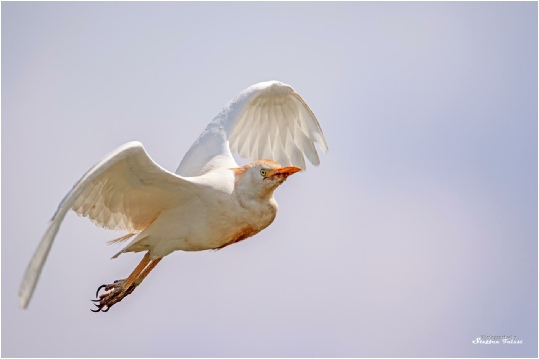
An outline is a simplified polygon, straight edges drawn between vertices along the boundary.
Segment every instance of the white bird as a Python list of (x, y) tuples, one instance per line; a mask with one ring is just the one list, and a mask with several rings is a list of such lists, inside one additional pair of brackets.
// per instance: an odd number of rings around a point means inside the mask
[[(275, 81), (254, 84), (237, 96), (214, 118), (187, 152), (175, 173), (165, 170), (152, 160), (139, 142), (130, 142), (116, 149), (93, 167), (79, 180), (61, 202), (25, 272), (19, 291), (20, 308), (27, 308), (55, 237), (66, 214), (71, 209), (103, 228), (127, 231), (125, 235), (111, 242), (120, 242), (135, 237), (114, 258), (125, 252), (146, 252), (141, 262), (127, 278), (99, 287), (96, 295), (97, 311), (107, 311), (135, 289), (162, 258), (176, 250), (197, 251), (222, 248), (252, 236), (270, 225), (276, 216), (277, 204), (273, 195), (275, 189), (286, 180), (288, 176), (305, 168), (304, 154), (313, 165), (319, 165), (319, 159), (314, 143), (327, 153), (327, 145), (318, 121), (306, 103), (291, 86)], [(256, 161), (239, 167), (230, 150)]]

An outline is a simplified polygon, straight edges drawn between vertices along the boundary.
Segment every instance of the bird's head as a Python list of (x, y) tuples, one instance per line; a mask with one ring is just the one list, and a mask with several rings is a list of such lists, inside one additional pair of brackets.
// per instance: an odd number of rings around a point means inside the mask
[(243, 194), (249, 194), (252, 196), (262, 199), (268, 198), (272, 196), (274, 190), (286, 180), (291, 175), (302, 170), (301, 168), (293, 166), (282, 167), (279, 163), (269, 160), (262, 160), (250, 163), (238, 168), (234, 168), (236, 180), (236, 189)]

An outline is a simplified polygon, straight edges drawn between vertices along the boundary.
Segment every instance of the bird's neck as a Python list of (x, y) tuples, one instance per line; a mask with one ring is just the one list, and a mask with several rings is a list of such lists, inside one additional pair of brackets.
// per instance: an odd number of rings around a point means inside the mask
[(274, 189), (269, 190), (264, 188), (250, 186), (246, 181), (237, 180), (235, 183), (234, 193), (240, 204), (245, 208), (253, 207), (261, 204), (262, 203), (269, 203), (274, 201)]

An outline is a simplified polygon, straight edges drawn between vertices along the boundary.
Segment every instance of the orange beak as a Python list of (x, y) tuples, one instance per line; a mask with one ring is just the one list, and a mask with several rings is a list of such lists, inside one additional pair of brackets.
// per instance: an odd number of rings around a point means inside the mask
[(287, 166), (289, 167), (284, 167), (273, 170), (268, 177), (281, 176), (285, 178), (286, 178), (291, 175), (300, 171), (301, 171), (301, 168), (294, 166)]

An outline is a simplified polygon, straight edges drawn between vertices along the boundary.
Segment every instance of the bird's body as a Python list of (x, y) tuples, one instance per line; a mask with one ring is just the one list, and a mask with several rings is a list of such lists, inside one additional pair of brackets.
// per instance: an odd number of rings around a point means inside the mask
[(188, 178), (193, 185), (192, 192), (193, 196), (189, 201), (189, 206), (183, 206), (180, 199), (176, 204), (160, 213), (155, 220), (139, 233), (130, 244), (116, 255), (126, 252), (150, 251), (150, 258), (156, 258), (163, 257), (176, 250), (195, 251), (214, 249), (219, 249), (255, 234), (268, 226), (275, 218), (277, 211), (277, 203), (273, 196), (266, 198), (252, 198), (237, 188), (242, 186), (236, 178), (236, 173), (233, 169), (219, 168), (197, 177)]
[[(255, 235), (273, 222), (277, 212), (277, 203), (273, 195), (275, 189), (294, 173), (305, 167), (303, 154), (314, 164), (320, 163), (313, 142), (317, 142), (326, 152), (327, 146), (317, 121), (308, 106), (290, 86), (273, 80), (251, 86), (230, 102), (208, 126), (187, 152), (175, 174), (165, 170), (152, 160), (139, 142), (130, 142), (118, 148), (89, 170), (75, 185), (60, 204), (27, 269), (19, 293), (21, 307), (25, 308), (30, 299), (54, 239), (67, 212), (71, 209), (104, 228), (124, 230), (128, 233), (112, 242), (131, 240), (114, 258), (125, 252), (147, 252), (142, 261), (128, 278), (103, 286), (107, 290), (96, 299), (98, 311), (106, 311), (133, 291), (162, 258), (176, 250), (197, 251), (222, 248)], [(231, 148), (243, 156), (253, 158), (255, 162), (239, 167), (231, 154)]]

